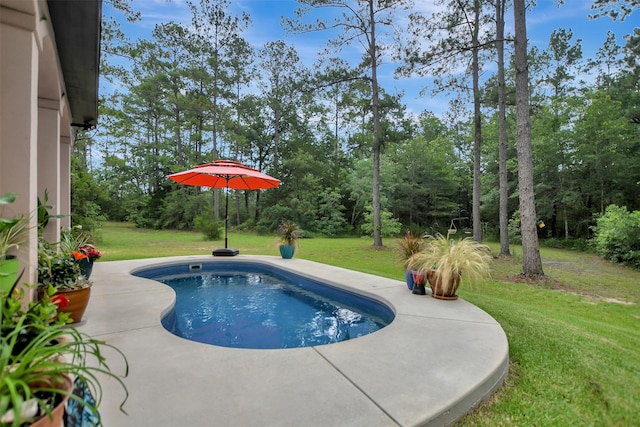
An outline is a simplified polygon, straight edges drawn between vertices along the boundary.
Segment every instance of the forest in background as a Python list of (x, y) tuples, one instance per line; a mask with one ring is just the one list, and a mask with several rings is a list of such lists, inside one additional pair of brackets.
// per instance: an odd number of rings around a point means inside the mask
[[(439, 77), (433, 90), (456, 94), (444, 118), (426, 110), (417, 116), (408, 113), (397, 95), (379, 88), (380, 140), (374, 138), (371, 84), (365, 74), (367, 58), (356, 66), (327, 53), (313, 69), (302, 65), (294, 46), (277, 39), (255, 50), (242, 36), (252, 17), (228, 14), (228, 0), (204, 0), (190, 3), (194, 20), (188, 26), (171, 21), (156, 27), (151, 40), (126, 40), (111, 16), (104, 16), (101, 75), (120, 89), (101, 95), (99, 129), (77, 135), (72, 162), (72, 221), (91, 231), (104, 219), (135, 222), (139, 227), (193, 229), (198, 216), (222, 222), (224, 209), (220, 191), (180, 186), (166, 178), (169, 174), (220, 158), (234, 159), (282, 180), (281, 187), (270, 191), (230, 192), (230, 226), (270, 234), (282, 219), (294, 220), (309, 236), (372, 235), (372, 174), (375, 148), (380, 149), (380, 187), (381, 231), (384, 236), (397, 235), (409, 227), (417, 233), (446, 232), (452, 221), (459, 230), (472, 228), (474, 157), (479, 157), (481, 238), (497, 240), (499, 210), (498, 85), (496, 76), (485, 77), (474, 92), (471, 83), (472, 59), (467, 40), (454, 30), (474, 10), (476, 27), (488, 30), (475, 39), (481, 65), (496, 61), (493, 2), (476, 0), (450, 2), (461, 7), (446, 10), (449, 34), (423, 52), (415, 43), (430, 20), (413, 14), (403, 42), (380, 38), (380, 55), (397, 61), (400, 79), (426, 71)], [(618, 45), (612, 32), (594, 58), (585, 58), (570, 29), (552, 31), (546, 51), (533, 48), (528, 51), (534, 184), (540, 237), (583, 239), (590, 237), (595, 218), (611, 204), (640, 210), (640, 28), (624, 36), (625, 45)], [(518, 237), (518, 164), (516, 160), (514, 66), (507, 34), (505, 74), (508, 190), (511, 239)], [(133, 20), (137, 16), (124, 1), (120, 10)], [(480, 105), (480, 117), (472, 109), (474, 94)], [(477, 119), (483, 131), (478, 145)], [(453, 74), (462, 67), (467, 73)]]

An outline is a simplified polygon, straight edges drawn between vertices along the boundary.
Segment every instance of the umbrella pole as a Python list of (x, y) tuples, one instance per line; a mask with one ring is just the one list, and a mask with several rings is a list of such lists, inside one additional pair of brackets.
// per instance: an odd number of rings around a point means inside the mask
[(226, 193), (225, 204), (225, 244), (224, 248), (216, 249), (211, 253), (215, 256), (233, 256), (238, 255), (239, 251), (236, 249), (229, 249), (228, 246), (228, 189), (229, 191), (228, 182), (228, 177), (227, 179)]
[(227, 182), (226, 195), (225, 214), (225, 249), (228, 248), (228, 180)]

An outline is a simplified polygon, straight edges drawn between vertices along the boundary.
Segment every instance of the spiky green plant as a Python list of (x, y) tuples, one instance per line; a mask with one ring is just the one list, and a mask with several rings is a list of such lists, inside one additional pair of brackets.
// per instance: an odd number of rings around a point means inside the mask
[(409, 260), (413, 255), (420, 252), (422, 248), (423, 239), (419, 236), (414, 236), (411, 230), (407, 230), (404, 238), (398, 240), (396, 244), (396, 252), (398, 256), (398, 260), (403, 263), (406, 269)]
[(301, 231), (297, 225), (293, 222), (289, 220), (283, 220), (277, 230), (277, 234), (278, 233), (283, 244), (291, 245), (295, 245), (297, 240), (301, 235)]
[[(70, 320), (67, 313), (58, 313), (58, 305), (67, 303), (65, 297), (53, 296), (55, 289), (45, 292), (40, 301), (32, 301), (24, 308), (24, 290), (15, 290), (15, 285), (8, 294), (0, 293), (0, 425), (18, 427), (32, 422), (43, 414), (51, 417), (53, 396), (65, 396), (84, 406), (89, 412), (98, 418), (98, 410), (102, 397), (101, 381), (107, 379), (115, 380), (122, 386), (125, 396), (120, 406), (121, 411), (129, 393), (122, 379), (128, 375), (128, 361), (120, 350), (104, 341), (92, 338), (69, 324)], [(67, 387), (65, 377), (78, 379), (84, 382), (96, 399), (94, 405), (73, 394)], [(124, 370), (121, 376), (114, 373), (106, 362), (105, 349), (114, 350), (122, 359)]]
[[(6, 256), (9, 251), (14, 248), (18, 248), (27, 238), (27, 234), (29, 227), (30, 216), (21, 216), (12, 218), (0, 217), (0, 257)], [(7, 205), (12, 204), (16, 198), (16, 193), (8, 193), (0, 196), (0, 209)]]
[(489, 276), (491, 259), (490, 250), (486, 245), (479, 244), (470, 238), (466, 238), (458, 241), (451, 240), (440, 234), (426, 240), (422, 251), (412, 256), (407, 263), (407, 267), (422, 274), (434, 276), (435, 280), (441, 282), (440, 292), (444, 295), (454, 295), (460, 281), (467, 283), (472, 283)]

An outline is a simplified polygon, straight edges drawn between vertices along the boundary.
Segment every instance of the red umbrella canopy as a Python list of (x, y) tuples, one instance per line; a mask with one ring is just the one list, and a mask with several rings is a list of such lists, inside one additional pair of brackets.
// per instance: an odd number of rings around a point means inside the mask
[(229, 160), (216, 160), (215, 162), (196, 166), (189, 170), (172, 174), (167, 177), (180, 184), (186, 185), (216, 188), (229, 188), (239, 190), (251, 190), (275, 188), (279, 186), (280, 180), (276, 179), (257, 170), (246, 166), (238, 162)]

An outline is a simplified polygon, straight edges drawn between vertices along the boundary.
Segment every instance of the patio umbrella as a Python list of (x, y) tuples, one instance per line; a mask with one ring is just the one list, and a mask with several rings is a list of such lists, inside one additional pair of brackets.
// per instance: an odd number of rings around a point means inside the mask
[(168, 176), (171, 180), (183, 185), (200, 186), (214, 188), (226, 188), (225, 223), (225, 249), (217, 249), (213, 251), (213, 256), (232, 256), (238, 254), (238, 249), (228, 249), (228, 189), (245, 190), (253, 190), (275, 188), (279, 186), (280, 180), (267, 175), (255, 169), (245, 166), (239, 162), (228, 160), (217, 160), (212, 163), (203, 164), (182, 172), (175, 173)]

